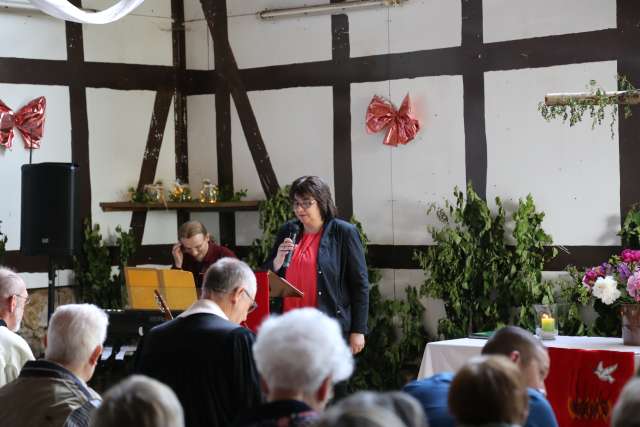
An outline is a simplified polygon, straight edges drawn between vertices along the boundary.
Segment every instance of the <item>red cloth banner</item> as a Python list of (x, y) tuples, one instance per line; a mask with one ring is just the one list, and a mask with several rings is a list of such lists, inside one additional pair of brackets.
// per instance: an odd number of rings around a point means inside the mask
[(376, 133), (386, 129), (386, 132), (383, 144), (392, 146), (403, 145), (414, 139), (420, 128), (419, 121), (413, 116), (409, 94), (407, 94), (404, 99), (399, 110), (396, 110), (392, 103), (379, 96), (374, 96), (367, 109), (366, 118), (366, 128), (368, 133)]
[(257, 290), (255, 300), (258, 306), (254, 311), (248, 314), (247, 319), (243, 326), (245, 326), (250, 329), (255, 333), (261, 324), (270, 314), (269, 295), (269, 282), (267, 272), (254, 272), (257, 280)]
[(613, 407), (622, 389), (626, 383), (634, 374), (634, 353), (613, 351), (554, 348), (548, 348), (550, 359), (550, 371), (545, 383), (548, 399), (556, 415), (560, 427), (608, 427)]
[(40, 141), (43, 135), (45, 117), (46, 101), (45, 97), (38, 97), (30, 102), (15, 113), (4, 103), (0, 100), (0, 146), (7, 148), (11, 148), (14, 135), (13, 128), (16, 127), (22, 136), (24, 141), (25, 148), (30, 149), (36, 149), (40, 147)]

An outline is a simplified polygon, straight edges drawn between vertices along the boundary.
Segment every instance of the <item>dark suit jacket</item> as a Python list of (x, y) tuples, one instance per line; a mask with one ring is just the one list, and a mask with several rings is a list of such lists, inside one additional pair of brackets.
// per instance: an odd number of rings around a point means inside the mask
[(178, 397), (184, 409), (186, 426), (191, 427), (225, 427), (231, 425), (237, 416), (243, 412), (260, 404), (262, 399), (259, 384), (259, 380), (252, 354), (254, 336), (252, 332), (220, 317), (210, 313), (198, 313), (182, 318), (178, 318), (153, 328), (144, 338), (138, 359), (136, 371), (154, 378), (170, 386)]
[[(324, 224), (317, 259), (317, 293), (318, 309), (328, 315), (338, 320), (345, 335), (349, 333), (367, 333), (367, 328), (369, 293), (369, 282), (363, 247), (356, 226), (339, 219), (331, 219)], [(273, 269), (273, 261), (277, 253), (277, 249), (284, 239), (290, 236), (292, 225), (297, 222), (300, 230), (304, 230), (302, 224), (296, 220), (288, 221), (280, 230), (265, 268)], [(282, 267), (277, 274), (284, 276), (286, 270)]]

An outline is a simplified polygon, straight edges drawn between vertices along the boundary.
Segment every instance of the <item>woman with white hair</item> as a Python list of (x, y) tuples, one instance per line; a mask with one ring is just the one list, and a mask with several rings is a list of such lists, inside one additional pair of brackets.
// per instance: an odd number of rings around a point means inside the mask
[(268, 401), (241, 419), (237, 425), (245, 427), (258, 427), (279, 426), (298, 427), (310, 425), (315, 421), (331, 396), (334, 383), (347, 379), (353, 371), (353, 357), (343, 338), (338, 322), (314, 308), (304, 308), (289, 312), (279, 317), (272, 317), (265, 321), (259, 330), (253, 349), (254, 359), (261, 378), (261, 385)]

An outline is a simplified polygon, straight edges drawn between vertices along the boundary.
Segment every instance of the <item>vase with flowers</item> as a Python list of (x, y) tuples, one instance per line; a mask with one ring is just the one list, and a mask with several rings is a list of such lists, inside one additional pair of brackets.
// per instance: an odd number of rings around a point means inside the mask
[(587, 270), (582, 277), (581, 284), (583, 288), (594, 300), (594, 308), (598, 314), (595, 326), (596, 332), (606, 335), (622, 334), (624, 345), (640, 345), (640, 250), (626, 249), (619, 255), (614, 255), (606, 262)]

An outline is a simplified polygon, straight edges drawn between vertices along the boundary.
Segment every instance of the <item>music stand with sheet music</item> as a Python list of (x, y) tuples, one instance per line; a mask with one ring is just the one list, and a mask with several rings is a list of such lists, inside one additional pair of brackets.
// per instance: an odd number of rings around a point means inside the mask
[(163, 297), (171, 311), (177, 311), (184, 310), (196, 301), (197, 297), (195, 283), (192, 272), (174, 269), (164, 269), (129, 267), (125, 267), (125, 278), (129, 304), (130, 309), (141, 309), (145, 310), (154, 309), (158, 309), (154, 293), (156, 288)]

